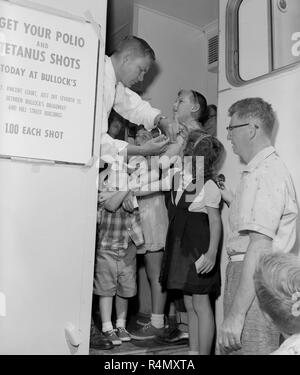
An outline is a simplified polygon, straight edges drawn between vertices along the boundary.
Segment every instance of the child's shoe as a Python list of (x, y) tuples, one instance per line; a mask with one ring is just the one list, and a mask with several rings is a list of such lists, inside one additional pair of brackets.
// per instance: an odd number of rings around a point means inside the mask
[(121, 327), (117, 327), (116, 329), (116, 333), (118, 337), (122, 342), (126, 342), (131, 341), (131, 336), (127, 330), (125, 329), (127, 328)]
[(122, 342), (120, 338), (119, 338), (114, 330), (109, 330), (111, 331), (107, 331), (103, 332), (103, 335), (112, 342), (113, 345), (118, 346), (116, 345), (121, 345)]
[(155, 337), (160, 335), (163, 334), (164, 330), (164, 328), (157, 328), (152, 325), (150, 321), (149, 323), (137, 330), (131, 333), (131, 338), (137, 340), (145, 340), (155, 338)]

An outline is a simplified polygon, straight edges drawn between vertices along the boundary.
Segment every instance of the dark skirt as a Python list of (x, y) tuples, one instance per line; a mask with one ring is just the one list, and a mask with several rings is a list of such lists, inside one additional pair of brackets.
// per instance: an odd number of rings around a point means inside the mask
[(186, 294), (210, 294), (219, 295), (220, 291), (220, 269), (218, 257), (214, 268), (207, 274), (197, 274), (195, 266), (195, 261), (208, 250), (210, 238), (208, 215), (204, 213), (189, 212), (187, 209), (179, 208), (171, 204), (170, 211), (170, 219), (160, 279), (162, 286), (166, 289), (176, 289), (181, 290)]

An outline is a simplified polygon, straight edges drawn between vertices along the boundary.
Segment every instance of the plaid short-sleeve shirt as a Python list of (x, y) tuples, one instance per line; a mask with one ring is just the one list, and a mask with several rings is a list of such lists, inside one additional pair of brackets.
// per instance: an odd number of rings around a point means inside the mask
[(103, 208), (101, 210), (101, 216), (99, 225), (98, 238), (98, 242), (97, 249), (127, 249), (129, 241), (131, 241), (138, 247), (144, 243), (144, 239), (141, 225), (140, 216), (138, 209), (136, 209), (131, 213), (127, 212), (121, 207), (115, 212), (111, 212)]

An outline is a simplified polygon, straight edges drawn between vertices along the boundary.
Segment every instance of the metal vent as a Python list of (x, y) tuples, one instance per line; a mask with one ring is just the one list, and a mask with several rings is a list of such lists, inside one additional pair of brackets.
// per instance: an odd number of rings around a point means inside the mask
[(208, 39), (208, 65), (214, 64), (214, 63), (218, 62), (218, 53), (219, 39), (218, 35), (216, 35)]

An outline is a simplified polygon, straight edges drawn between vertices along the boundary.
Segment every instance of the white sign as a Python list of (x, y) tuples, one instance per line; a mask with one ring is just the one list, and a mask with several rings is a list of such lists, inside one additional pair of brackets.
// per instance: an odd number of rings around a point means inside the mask
[(0, 156), (16, 157), (47, 160), (79, 164), (87, 164), (93, 155), (93, 144), (99, 47), (99, 40), (96, 32), (90, 23), (67, 18), (42, 11), (0, 1)]

